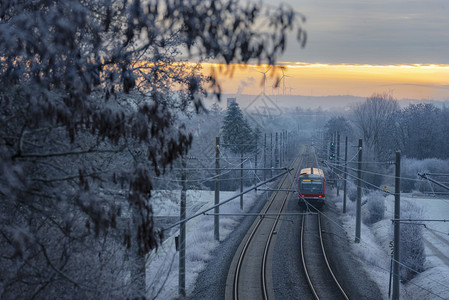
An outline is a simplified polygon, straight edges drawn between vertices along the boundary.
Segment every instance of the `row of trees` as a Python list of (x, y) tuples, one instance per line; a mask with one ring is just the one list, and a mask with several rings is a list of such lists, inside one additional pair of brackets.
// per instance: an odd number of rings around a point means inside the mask
[[(394, 170), (390, 164), (371, 163), (375, 161), (394, 161), (395, 151), (400, 150), (406, 156), (418, 159), (431, 158), (449, 158), (449, 152), (445, 142), (439, 143), (449, 128), (447, 120), (449, 116), (449, 110), (445, 108), (440, 109), (431, 104), (419, 103), (400, 108), (398, 102), (388, 94), (375, 94), (362, 103), (356, 104), (348, 116), (335, 116), (328, 121), (325, 127), (329, 135), (339, 130), (341, 136), (349, 136), (356, 145), (356, 139), (363, 138), (363, 161), (368, 162), (363, 165), (363, 181), (362, 185), (366, 201), (366, 205), (361, 206), (365, 224), (370, 225), (385, 219), (385, 193), (379, 191), (381, 186), (392, 184), (392, 179), (381, 174), (394, 174)], [(425, 257), (422, 225), (410, 223), (402, 223), (400, 229), (400, 262), (408, 267), (400, 267), (400, 280), (408, 281), (425, 269)], [(418, 182), (404, 178), (416, 178), (418, 171), (431, 167), (428, 161), (421, 161), (419, 165), (410, 158), (402, 159), (401, 168), (402, 175), (401, 186), (401, 192), (410, 192)], [(401, 217), (405, 219), (423, 219), (422, 210), (406, 202), (401, 204)], [(349, 184), (348, 189), (349, 199), (354, 203), (357, 197), (356, 184)], [(349, 151), (355, 154), (356, 150), (352, 147)], [(348, 206), (353, 208), (353, 203)], [(354, 169), (350, 172), (355, 173)], [(392, 239), (391, 235), (388, 239)]]
[(385, 160), (392, 159), (395, 151), (400, 150), (404, 156), (417, 159), (434, 158), (449, 159), (449, 141), (446, 136), (449, 129), (449, 108), (438, 108), (432, 104), (424, 103), (413, 104), (401, 109), (397, 100), (386, 94), (375, 94), (362, 103), (355, 105), (349, 115), (332, 117), (325, 126), (326, 130), (330, 135), (338, 130), (342, 136), (363, 137), (364, 145), (374, 159)]
[(144, 256), (147, 252), (157, 246), (161, 233), (155, 230), (151, 198), (153, 179), (190, 150), (193, 137), (179, 120), (181, 115), (202, 110), (201, 98), (208, 92), (219, 96), (220, 88), (215, 78), (200, 76), (199, 65), (185, 63), (185, 57), (197, 60), (211, 58), (220, 63), (274, 62), (285, 47), (287, 32), (298, 29), (299, 41), (304, 41), (305, 35), (300, 29), (301, 19), (289, 7), (266, 8), (257, 3), (242, 4), (233, 0), (212, 1), (170, 0), (163, 1), (115, 0), (80, 1), (37, 1), (1, 0), (0, 5), (0, 243), (0, 297), (6, 299), (29, 298), (145, 298)]

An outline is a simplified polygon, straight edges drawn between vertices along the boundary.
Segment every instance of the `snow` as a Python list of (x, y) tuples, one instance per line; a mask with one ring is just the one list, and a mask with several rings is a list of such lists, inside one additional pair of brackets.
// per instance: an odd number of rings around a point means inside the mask
[[(409, 282), (401, 284), (400, 295), (402, 299), (449, 299), (449, 222), (426, 222), (426, 229), (424, 233), (426, 258), (425, 271), (419, 274)], [(393, 225), (391, 221), (394, 207), (394, 197), (390, 195), (385, 198), (386, 202), (386, 210), (384, 219), (369, 226), (362, 223), (361, 232), (361, 243), (351, 243), (352, 252), (362, 263), (372, 278), (378, 285), (383, 294), (383, 299), (388, 299), (390, 268), (390, 242), (392, 238)], [(176, 230), (158, 249), (149, 255), (147, 267), (147, 275), (148, 299), (171, 299), (178, 298), (178, 276), (179, 258), (175, 248), (174, 236), (180, 233)], [(213, 215), (203, 215), (187, 222), (186, 255), (186, 290), (187, 294), (193, 290), (196, 278), (212, 258), (211, 253), (219, 244), (213, 237)], [(400, 203), (404, 206), (408, 203), (423, 209), (423, 219), (449, 219), (449, 199), (437, 198), (411, 194), (402, 194)], [(179, 216), (179, 207), (180, 191), (157, 191), (152, 199), (156, 215), (163, 216)], [(187, 191), (187, 204), (188, 216), (212, 206), (214, 202), (214, 191)], [(340, 216), (344, 228), (350, 241), (355, 241), (355, 204), (347, 200), (347, 213)], [(224, 240), (238, 225), (240, 217), (236, 216), (220, 216), (220, 240)], [(241, 213), (238, 198), (220, 207), (220, 213)], [(250, 192), (244, 196), (244, 212), (249, 209), (257, 197), (257, 192)], [(238, 192), (220, 192), (220, 200), (224, 201)], [(338, 209), (342, 210), (342, 196), (333, 198)]]
[[(175, 230), (157, 250), (152, 252), (148, 257), (146, 273), (147, 295), (148, 299), (173, 299), (178, 297), (179, 256), (175, 248), (175, 236), (179, 235), (179, 230)], [(214, 217), (210, 215), (202, 215), (188, 221), (186, 227), (186, 294), (193, 290), (195, 281), (199, 274), (211, 259), (211, 253), (219, 244), (214, 238)], [(156, 216), (179, 216), (179, 207), (180, 191), (157, 191), (152, 198)], [(214, 191), (189, 190), (186, 194), (187, 198), (187, 216), (204, 210), (214, 205)], [(230, 215), (228, 216), (220, 216), (220, 241), (224, 240), (235, 228), (239, 223), (240, 216)], [(241, 214), (239, 197), (219, 207), (221, 214)], [(260, 195), (253, 191), (244, 195), (244, 212), (248, 211)], [(222, 192), (220, 194), (220, 201), (222, 202), (239, 193), (237, 192)]]
[(402, 197), (403, 200), (414, 204), (420, 207), (424, 210), (424, 219), (446, 220), (446, 222), (425, 222), (424, 240), (426, 255), (426, 271), (420, 274), (409, 283), (409, 295), (417, 299), (433, 299), (441, 296), (445, 299), (449, 299), (449, 207), (449, 199), (444, 199), (440, 198), (420, 196), (421, 197)]
[[(401, 284), (400, 295), (402, 299), (449, 299), (449, 222), (419, 222), (425, 224), (424, 239), (426, 260), (425, 265), (425, 271), (419, 274), (408, 282)], [(393, 225), (392, 221), (394, 208), (394, 195), (386, 196), (386, 211), (384, 219), (369, 226), (362, 223), (361, 234), (361, 244), (352, 243), (353, 254), (360, 259), (373, 280), (377, 283), (384, 295), (384, 299), (388, 299), (390, 268), (390, 242), (392, 238)], [(411, 204), (424, 211), (422, 219), (449, 220), (449, 199), (429, 197), (421, 195), (401, 194), (401, 206)], [(355, 240), (355, 203), (347, 200), (347, 214), (341, 216), (344, 228), (350, 240)], [(340, 196), (336, 201), (337, 208), (342, 210), (342, 197)]]

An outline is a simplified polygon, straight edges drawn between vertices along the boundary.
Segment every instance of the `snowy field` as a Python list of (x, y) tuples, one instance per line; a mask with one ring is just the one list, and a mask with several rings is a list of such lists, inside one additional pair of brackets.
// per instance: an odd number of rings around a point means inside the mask
[[(147, 298), (152, 299), (174, 299), (178, 297), (178, 282), (179, 258), (175, 248), (175, 236), (179, 235), (179, 226), (177, 226), (169, 233), (170, 237), (156, 250), (150, 254), (147, 264), (147, 285), (148, 289)], [(205, 267), (211, 258), (210, 254), (219, 244), (214, 238), (214, 217), (210, 215), (202, 215), (187, 222), (186, 229), (186, 293), (188, 294), (193, 290), (195, 281), (199, 274)], [(156, 216), (179, 216), (180, 191), (160, 191), (154, 195), (153, 200)], [(187, 191), (187, 216), (204, 210), (214, 205), (214, 191)], [(240, 216), (220, 216), (220, 241), (224, 240), (235, 228), (239, 223)], [(241, 213), (240, 206), (240, 197), (220, 206), (220, 213), (230, 214), (235, 213)], [(244, 195), (244, 212), (248, 211), (261, 193), (252, 191)], [(220, 203), (239, 193), (237, 192), (220, 192)], [(213, 213), (212, 209), (207, 213)]]
[[(424, 239), (426, 261), (424, 266), (425, 270), (409, 281), (401, 285), (400, 295), (402, 299), (449, 299), (449, 222), (449, 199), (437, 198), (429, 196), (406, 194), (401, 194), (401, 208), (408, 205), (415, 205), (422, 214), (421, 219), (431, 219), (446, 220), (446, 222), (418, 222), (423, 225), (411, 225), (415, 226), (422, 226)], [(393, 238), (393, 225), (392, 221), (394, 209), (394, 196), (390, 195), (385, 198), (386, 210), (384, 219), (369, 226), (362, 223), (361, 236), (361, 244), (352, 244), (353, 252), (363, 263), (368, 272), (384, 294), (384, 298), (388, 300), (390, 273), (390, 242)], [(354, 241), (355, 235), (355, 203), (347, 200), (347, 215), (340, 215), (349, 240)], [(337, 208), (342, 212), (342, 195), (336, 201)]]

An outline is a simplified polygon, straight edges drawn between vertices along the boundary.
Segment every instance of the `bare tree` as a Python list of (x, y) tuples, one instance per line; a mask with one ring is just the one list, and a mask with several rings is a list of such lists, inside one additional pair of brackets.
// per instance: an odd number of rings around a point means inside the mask
[(378, 158), (383, 158), (389, 155), (391, 151), (396, 149), (388, 149), (389, 144), (385, 140), (394, 135), (395, 125), (395, 113), (400, 109), (397, 102), (392, 96), (385, 94), (375, 94), (365, 100), (366, 101), (355, 106), (353, 112), (354, 122), (362, 135), (367, 149), (373, 151), (374, 156)]

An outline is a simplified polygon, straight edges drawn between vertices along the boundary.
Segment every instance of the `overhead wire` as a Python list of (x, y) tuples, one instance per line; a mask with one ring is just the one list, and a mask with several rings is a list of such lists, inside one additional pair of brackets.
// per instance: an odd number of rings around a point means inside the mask
[[(314, 207), (317, 211), (327, 219), (337, 226), (341, 228), (346, 234), (348, 234), (345, 228), (336, 221), (331, 217), (320, 211), (315, 207)], [(416, 284), (413, 284), (419, 287), (440, 298), (446, 299), (428, 290), (427, 289)], [(396, 177), (394, 176), (390, 176), (383, 174), (373, 172), (365, 171), (367, 173), (390, 177)], [(362, 183), (363, 182), (377, 189), (381, 190), (380, 188), (362, 179)], [(398, 263), (407, 268), (417, 273), (420, 273), (402, 263), (398, 262)], [(205, 181), (217, 178), (217, 175), (210, 177), (205, 179)], [(256, 177), (260, 180), (259, 176), (257, 174), (256, 170), (252, 170)], [(250, 161), (249, 162), (252, 167), (252, 161), (248, 157), (244, 162)], [(350, 176), (354, 178), (359, 179), (353, 175), (348, 172), (345, 172)], [(375, 265), (385, 271), (389, 271), (377, 265)], [(232, 165), (232, 163), (227, 160), (223, 157), (225, 161)], [(315, 158), (318, 166), (318, 161), (315, 152)], [(226, 180), (235, 180), (235, 178), (231, 178), (229, 179), (223, 179)], [(242, 163), (240, 162), (234, 165), (241, 165)], [(424, 223), (424, 227), (429, 230), (433, 229), (427, 228)], [(330, 167), (330, 165), (325, 162), (326, 166)], [(232, 171), (233, 170), (228, 170), (226, 174)], [(189, 181), (199, 181), (197, 180), (186, 180)], [(333, 170), (332, 173), (337, 174)], [(353, 158), (357, 156), (358, 152)], [(339, 172), (342, 170), (338, 168)], [(224, 174), (221, 172), (220, 176)], [(352, 168), (348, 169), (357, 170)], [(440, 284), (440, 282), (434, 281)], [(236, 178), (239, 179), (241, 178)], [(445, 286), (447, 285), (442, 285)]]
[(438, 233), (444, 235), (449, 236), (449, 232), (444, 232), (433, 228), (429, 228), (426, 224), (423, 224), (424, 228), (427, 230)]
[[(348, 233), (344, 227), (327, 215), (319, 210), (315, 207), (311, 206), (318, 212), (327, 219), (334, 224), (339, 227), (348, 235)], [(412, 282), (412, 284), (424, 290), (437, 297), (443, 299), (447, 299), (437, 294), (422, 286)], [(418, 274), (421, 273), (404, 264), (399, 262), (402, 266)], [(379, 190), (384, 191), (377, 187), (377, 186), (366, 181), (362, 179), (362, 183), (363, 182)], [(449, 286), (448, 286), (429, 277), (428, 279), (437, 283), (444, 286), (449, 288)], [(376, 265), (373, 265), (387, 272), (391, 272), (390, 271), (380, 266)], [(342, 172), (355, 178), (358, 179), (358, 177), (344, 171)], [(431, 230), (435, 230), (429, 228), (424, 224), (423, 224), (426, 229)], [(447, 234), (446, 233), (436, 230), (435, 231), (443, 234)], [(368, 246), (369, 246), (367, 243), (362, 240), (361, 242)], [(332, 168), (330, 168), (333, 173), (339, 175), (333, 171)], [(387, 174), (377, 174), (380, 175), (384, 176)], [(324, 162), (329, 168), (330, 166)], [(342, 171), (339, 167), (338, 169), (340, 171)], [(351, 168), (351, 169), (356, 170), (356, 169)], [(393, 177), (397, 177), (395, 176), (390, 176)], [(370, 172), (373, 173), (375, 172)]]
[[(199, 183), (201, 184), (213, 180), (229, 173), (233, 171), (240, 171), (237, 167), (242, 165), (242, 161), (234, 164), (229, 161), (224, 159), (228, 164), (231, 164), (231, 168), (228, 167), (219, 169), (221, 170), (220, 174), (211, 175), (210, 177), (206, 177), (194, 179), (188, 179), (184, 180), (185, 182), (190, 183)], [(219, 180), (224, 181), (228, 181), (245, 179), (250, 180), (250, 178), (246, 177), (233, 177), (231, 178), (223, 178)], [(179, 182), (183, 182), (182, 179), (170, 179), (155, 177), (156, 180), (162, 181)], [(249, 162), (250, 166), (252, 166), (252, 162), (250, 158), (246, 158), (243, 163)], [(209, 173), (215, 169), (213, 168), (202, 168), (202, 170), (209, 170)], [(253, 174), (257, 170), (244, 170), (247, 172)], [(175, 170), (182, 171), (182, 168), (178, 168)], [(260, 182), (260, 177), (256, 175)], [(184, 170), (188, 171), (190, 169), (184, 169)]]
[[(342, 226), (336, 221), (331, 217), (326, 214), (318, 209), (318, 208), (314, 206), (309, 204), (312, 207), (327, 219), (345, 232), (348, 237), (349, 235), (345, 228)], [(435, 296), (442, 299), (447, 299), (437, 294), (424, 287), (412, 282), (412, 284), (416, 286), (425, 290)], [(418, 274), (421, 272), (418, 272), (412, 268), (402, 263), (398, 262), (400, 264), (404, 267)], [(432, 279), (432, 278), (428, 277), (428, 279), (437, 283), (444, 286), (449, 288), (447, 285)], [(362, 180), (362, 182), (366, 182), (365, 183), (374, 187), (377, 189), (381, 190), (380, 188), (366, 181)], [(380, 266), (376, 265), (373, 265), (387, 272), (391, 272), (390, 271)], [(349, 172), (343, 172), (357, 179), (358, 179), (358, 177), (348, 173)], [(369, 246), (367, 243), (362, 240), (360, 242), (366, 245)], [(326, 166), (330, 167), (324, 160), (323, 163), (327, 165)], [(333, 168), (330, 168), (333, 173), (336, 174), (332, 169)], [(424, 227), (427, 229), (428, 228), (424, 223)], [(341, 168), (337, 170), (341, 171)], [(399, 277), (399, 274), (395, 275)], [(383, 174), (378, 174), (381, 175), (385, 175)], [(444, 234), (446, 233), (440, 232)]]
[[(341, 226), (335, 221), (324, 213), (319, 210), (318, 209), (318, 208), (311, 205), (312, 207), (327, 219), (339, 227), (347, 234), (349, 234), (348, 233), (345, 228)], [(410, 282), (414, 285), (424, 290), (437, 297), (443, 299), (447, 299), (439, 295), (424, 287), (413, 282)], [(408, 269), (417, 274), (421, 273), (406, 265), (404, 263), (398, 262), (403, 267)], [(449, 233), (447, 233), (427, 227), (426, 224), (422, 224), (426, 229), (434, 231), (440, 233), (440, 234), (449, 235)], [(429, 277), (426, 277), (430, 280), (447, 288), (449, 288), (449, 286), (440, 282)], [(381, 189), (373, 184), (370, 183), (363, 180), (361, 181), (364, 182), (376, 188), (377, 189), (381, 190)], [(387, 272), (391, 272), (380, 266), (376, 265), (373, 265)], [(346, 172), (346, 174), (358, 179), (358, 177), (353, 175)], [(362, 240), (360, 241), (368, 246), (368, 244)], [(323, 163), (330, 167), (324, 160)], [(332, 169), (330, 168), (333, 173), (336, 174)], [(381, 175), (385, 176), (385, 174), (379, 174), (377, 175)], [(341, 171), (341, 169), (337, 170)], [(394, 177), (396, 176), (392, 176), (390, 177)], [(399, 276), (399, 273), (398, 275), (395, 276)]]
[[(344, 233), (348, 236), (350, 236), (346, 229), (331, 217), (326, 214), (318, 209), (318, 208), (308, 203), (307, 205), (310, 206), (321, 215), (323, 216), (329, 221), (334, 224), (338, 227), (343, 230)], [(372, 265), (386, 272), (390, 272), (390, 270), (388, 270), (376, 264)], [(402, 263), (399, 263), (403, 266), (419, 274), (421, 272), (418, 272), (414, 270), (410, 267)], [(430, 278), (428, 278), (432, 281), (449, 288), (449, 286), (448, 286)], [(430, 291), (429, 292), (438, 297), (442, 299), (447, 299), (443, 297)], [(360, 243), (367, 245), (365, 246), (370, 246), (369, 244), (362, 240), (360, 240)], [(429, 291), (427, 289), (417, 284), (412, 283), (416, 286), (422, 288), (427, 291)], [(361, 259), (363, 260), (363, 257), (359, 256), (360, 255), (354, 254), (357, 256)], [(392, 259), (391, 256), (390, 259)]]
[[(360, 169), (362, 173), (366, 173), (374, 175), (379, 175), (391, 178), (396, 178), (396, 176), (382, 173), (375, 172), (368, 170), (364, 169)], [(402, 180), (406, 180), (413, 181), (422, 182), (423, 180), (419, 178), (413, 178), (400, 176), (399, 178)], [(343, 166), (346, 164), (339, 164), (335, 162), (327, 162), (328, 165), (337, 166)], [(346, 167), (351, 170), (356, 171), (359, 169), (352, 167)], [(384, 162), (378, 162), (381, 164), (387, 164)], [(361, 163), (363, 164), (368, 163), (362, 161)], [(441, 176), (447, 176), (442, 174)], [(389, 164), (391, 165), (391, 161)]]
[[(416, 286), (425, 290), (435, 296), (442, 299), (447, 299), (435, 293), (424, 287), (412, 282), (412, 284)], [(312, 207), (316, 210), (327, 219), (332, 222), (338, 226), (339, 225), (338, 223), (337, 223), (325, 214), (317, 209), (316, 207)], [(399, 264), (417, 274), (421, 273), (408, 266), (400, 262), (398, 262)], [(449, 235), (449, 233), (447, 233), (433, 229), (428, 228), (425, 224), (416, 224), (419, 225), (423, 225), (426, 229), (435, 231), (442, 234)], [(449, 288), (449, 286), (433, 279), (429, 277), (428, 278), (428, 279), (445, 287)], [(376, 188), (377, 189), (381, 190), (381, 189), (373, 184), (370, 183), (362, 180), (362, 182), (364, 182)], [(343, 173), (344, 173), (358, 179), (358, 177), (343, 171)], [(375, 266), (389, 272), (389, 270), (387, 270), (380, 266), (374, 265)], [(339, 226), (343, 231), (347, 234), (347, 231), (341, 226)], [(324, 160), (323, 163), (330, 167)], [(331, 169), (333, 168), (330, 168), (332, 173), (337, 174)], [(385, 176), (385, 174), (376, 174), (379, 175)], [(360, 242), (365, 243), (363, 240)], [(341, 171), (341, 168), (337, 170)], [(351, 168), (351, 169), (356, 170), (358, 169), (355, 169)], [(390, 176), (393, 177), (397, 177), (395, 176)], [(390, 259), (394, 260), (393, 258)]]
[[(396, 176), (394, 175), (390, 175), (382, 173), (375, 172), (367, 170), (361, 169), (360, 171), (363, 173), (365, 173), (373, 175), (377, 175), (390, 178), (396, 178)], [(332, 164), (334, 166), (331, 166), (331, 164), (325, 161), (323, 161), (328, 167), (332, 167), (337, 169), (340, 171), (342, 171), (343, 174), (346, 174), (356, 178), (357, 180), (357, 176), (353, 175), (348, 172), (345, 172), (341, 169), (339, 167), (337, 164)], [(407, 180), (421, 182), (424, 180), (417, 178), (398, 177), (402, 180)], [(346, 168), (353, 171), (358, 171), (358, 169), (349, 167)], [(380, 188), (376, 186), (365, 181), (364, 182), (370, 185), (379, 189)], [(336, 173), (334, 172), (333, 172), (334, 174)]]
[[(342, 172), (343, 174), (347, 174), (347, 175), (352, 177), (358, 180), (359, 180), (367, 185), (368, 185), (374, 188), (375, 189), (382, 191), (389, 194), (395, 194), (393, 193), (388, 191), (384, 191), (379, 187), (367, 181), (362, 179), (363, 178), (358, 178), (357, 176), (352, 174), (348, 172), (345, 172), (341, 170), (337, 168), (335, 168)], [(331, 169), (331, 172), (337, 175), (339, 174), (337, 173)], [(326, 162), (323, 163), (330, 167)], [(349, 182), (347, 179), (345, 180)]]
[[(385, 191), (379, 187), (365, 180), (361, 179), (362, 182), (374, 188), (375, 189), (387, 194), (394, 195), (394, 193), (389, 191)], [(344, 171), (338, 168), (334, 167), (335, 168), (342, 172), (344, 174), (346, 174), (356, 179), (357, 181), (358, 177), (357, 176), (352, 174), (348, 172), (344, 172)], [(396, 178), (395, 176), (378, 173), (371, 172), (369, 173), (383, 176)], [(449, 199), (439, 199), (443, 201), (444, 201), (445, 204), (449, 205)], [(331, 167), (330, 170), (333, 174), (339, 175), (333, 171)], [(362, 187), (362, 189), (367, 190), (365, 191), (370, 191), (368, 188)], [(323, 163), (329, 167), (331, 166), (327, 165), (326, 161), (323, 161)], [(355, 169), (351, 168), (353, 171), (357, 171), (359, 169)], [(404, 179), (404, 177), (400, 177), (400, 179)], [(351, 182), (347, 179), (346, 180), (347, 182)], [(418, 179), (419, 182), (423, 181)], [(343, 180), (345, 180), (344, 177)]]
[[(374, 172), (369, 170), (363, 169), (360, 170), (362, 171), (360, 172), (374, 175), (378, 175), (390, 178), (396, 178), (396, 176), (395, 175), (391, 175), (382, 173)], [(401, 177), (398, 177), (402, 180), (417, 181), (423, 182), (422, 181), (424, 180), (417, 178), (411, 178), (399, 176)], [(354, 171), (355, 171), (359, 170), (357, 168), (349, 167), (347, 168)]]

